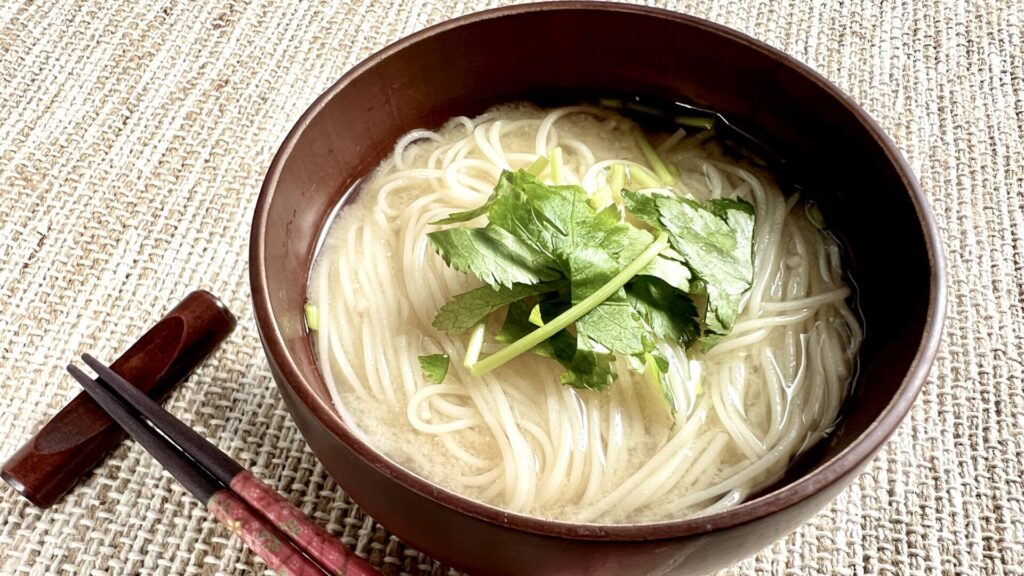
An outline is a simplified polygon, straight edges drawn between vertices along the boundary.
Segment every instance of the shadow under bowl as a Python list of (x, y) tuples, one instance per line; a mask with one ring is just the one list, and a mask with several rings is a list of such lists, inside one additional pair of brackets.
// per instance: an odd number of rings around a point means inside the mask
[[(603, 3), (567, 2), (509, 7), (465, 16), (430, 28), (395, 43), (358, 64), (314, 102), (287, 137), (270, 167), (256, 208), (251, 235), (250, 274), (257, 323), (273, 375), (289, 409), (312, 449), (341, 486), (364, 510), (412, 546), (457, 568), (480, 574), (702, 574), (737, 561), (785, 535), (822, 508), (854, 479), (902, 420), (924, 382), (938, 344), (945, 307), (945, 283), (937, 231), (920, 188), (898, 150), (860, 107), (827, 81), (794, 59), (740, 33), (696, 18), (660, 10)], [(554, 522), (509, 513), (459, 496), (401, 469), (355, 436), (334, 411), (305, 328), (303, 317), (308, 275), (320, 233), (341, 197), (388, 154), (398, 137), (416, 127), (436, 127), (452, 116), (476, 114), (497, 103), (603, 91), (636, 94), (713, 109), (788, 161), (846, 246), (866, 326), (857, 386), (840, 429), (775, 486), (746, 503), (715, 514), (675, 521), (636, 525), (601, 525)]]

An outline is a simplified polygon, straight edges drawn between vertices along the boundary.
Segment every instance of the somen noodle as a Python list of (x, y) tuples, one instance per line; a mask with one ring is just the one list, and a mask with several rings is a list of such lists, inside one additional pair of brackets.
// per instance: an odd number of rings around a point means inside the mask
[[(477, 378), (458, 361), (466, 354), (466, 342), (432, 328), (433, 315), (453, 296), (481, 285), (474, 277), (451, 270), (432, 248), (426, 237), (448, 213), (478, 207), (489, 197), (502, 171), (530, 167), (540, 158), (560, 153), (562, 164), (545, 169), (539, 179), (580, 185), (588, 194), (616, 196), (610, 179), (621, 177), (634, 190), (660, 181), (633, 137), (638, 125), (608, 110), (580, 106), (545, 110), (525, 105), (497, 107), (476, 118), (456, 117), (438, 131), (416, 130), (399, 139), (393, 152), (332, 224), (311, 277), (309, 302), (316, 315), (315, 343), (327, 385), (344, 420), (372, 445), (406, 468), (452, 491), (513, 511), (566, 521), (612, 523), (656, 521), (715, 511), (741, 502), (754, 491), (778, 479), (795, 456), (825, 436), (836, 421), (851, 382), (862, 331), (850, 307), (839, 247), (796, 194), (784, 195), (770, 177), (725, 156), (710, 131), (684, 130), (650, 136), (659, 154), (676, 174), (675, 184), (659, 191), (698, 199), (742, 198), (755, 206), (754, 277), (731, 332), (706, 353), (660, 341), (656, 348), (670, 361), (667, 380), (677, 403), (675, 416), (666, 408), (664, 398), (621, 358), (617, 360), (618, 381), (602, 392), (560, 385), (558, 364), (529, 353)], [(444, 352), (454, 359), (444, 383), (430, 382), (421, 372), (417, 356)]]

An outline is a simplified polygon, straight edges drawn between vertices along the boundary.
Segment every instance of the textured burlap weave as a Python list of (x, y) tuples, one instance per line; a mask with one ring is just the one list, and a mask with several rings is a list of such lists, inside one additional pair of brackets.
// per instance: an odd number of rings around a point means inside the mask
[[(5, 458), (78, 389), (61, 367), (84, 351), (111, 360), (186, 292), (202, 286), (221, 296), (241, 319), (238, 331), (169, 402), (169, 408), (389, 573), (442, 574), (446, 569), (400, 543), (348, 501), (305, 445), (274, 389), (252, 320), (246, 265), (250, 218), (262, 177), (280, 141), (310, 102), (349, 67), (386, 44), (433, 23), (487, 6), (473, 1), (319, 3), (155, 0), (89, 3), (9, 0), (0, 3), (0, 457)], [(809, 2), (802, 0), (695, 0), (668, 5), (744, 31), (808, 63), (858, 100), (893, 137), (920, 178), (942, 231), (951, 283), (948, 326), (933, 374), (905, 424), (854, 485), (809, 523), (727, 574), (1021, 574), (1024, 561), (1024, 393), (1022, 364), (1024, 255), (1024, 4), (1016, 0), (963, 2), (956, 0)], [(225, 574), (263, 572), (266, 567), (223, 529), (134, 443), (127, 443), (63, 502), (43, 513), (0, 486), (0, 574)]]

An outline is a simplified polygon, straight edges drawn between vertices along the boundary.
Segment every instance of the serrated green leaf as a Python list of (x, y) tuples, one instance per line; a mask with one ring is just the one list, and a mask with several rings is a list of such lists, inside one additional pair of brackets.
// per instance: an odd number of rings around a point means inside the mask
[[(579, 334), (598, 343), (611, 351), (624, 354), (639, 354), (644, 352), (646, 348), (644, 338), (646, 330), (638, 314), (629, 304), (624, 290), (620, 289), (614, 294), (577, 321), (576, 328)], [(618, 272), (618, 268), (614, 261), (606, 252), (593, 248), (580, 247), (570, 255), (572, 286), (572, 300), (575, 305), (600, 288)]]
[(668, 381), (667, 374), (669, 364), (667, 358), (656, 352), (650, 352), (643, 355), (644, 367), (644, 374), (646, 379), (650, 385), (660, 392), (668, 405), (674, 421), (678, 410), (678, 403), (674, 393)]
[(422, 355), (418, 357), (419, 364), (425, 376), (434, 383), (441, 383), (445, 378), (449, 369), (450, 361), (448, 354), (432, 354), (430, 355)]
[(693, 288), (691, 271), (676, 253), (672, 249), (667, 249), (656, 257), (649, 265), (640, 271), (639, 276), (653, 277), (661, 280), (678, 290), (689, 293)]
[(698, 278), (689, 280), (688, 293), (705, 293), (707, 297), (704, 346), (709, 349), (718, 339), (710, 336), (727, 334), (735, 322), (743, 296), (750, 287), (753, 273), (753, 237), (754, 211), (752, 205), (741, 199), (715, 199), (703, 204), (691, 199), (660, 195), (646, 195), (623, 190), (624, 203), (632, 215), (649, 225), (669, 232), (672, 246), (689, 268)]
[(639, 277), (625, 288), (629, 302), (658, 338), (673, 342), (685, 348), (690, 346), (700, 334), (700, 326), (698, 321), (696, 308), (688, 295), (675, 289), (657, 278)]
[(483, 321), (493, 312), (513, 302), (532, 296), (559, 289), (564, 286), (565, 282), (547, 282), (538, 284), (516, 284), (511, 287), (500, 286), (496, 289), (489, 286), (480, 287), (457, 295), (440, 309), (432, 323), (434, 327), (451, 335), (458, 335), (467, 332), (475, 325)]
[(661, 213), (660, 221), (665, 230), (669, 232), (673, 248), (683, 257), (693, 270), (710, 285), (716, 285), (720, 290), (734, 294), (741, 294), (749, 287), (753, 271), (752, 239), (754, 218), (752, 208), (747, 202), (722, 199), (711, 200), (706, 207), (693, 200), (682, 198), (658, 197), (657, 204)]
[(464, 222), (487, 215), (488, 224), (481, 228), (455, 228), (429, 234), (438, 253), (455, 269), (476, 275), (491, 286), (464, 293), (444, 306), (435, 320), (435, 326), (451, 333), (463, 333), (497, 310), (507, 306), (505, 322), (496, 338), (510, 346), (482, 359), (467, 359), (472, 374), (484, 374), (527, 350), (558, 361), (565, 367), (561, 382), (582, 388), (603, 389), (616, 379), (614, 364), (617, 353), (639, 363), (633, 368), (657, 377), (664, 388), (667, 360), (654, 353), (656, 340), (667, 340), (689, 347), (701, 334), (694, 294), (705, 313), (704, 345), (730, 330), (752, 274), (753, 209), (741, 200), (717, 200), (703, 205), (692, 200), (660, 195), (648, 196), (624, 190), (621, 194), (633, 220), (624, 222), (618, 205), (595, 209), (586, 193), (579, 186), (547, 186), (527, 171), (503, 172), (493, 194), (482, 207), (450, 215), (443, 223)]
[(661, 228), (660, 217), (660, 211), (657, 205), (657, 199), (659, 195), (653, 195), (643, 194), (633, 191), (624, 188), (621, 193), (623, 198), (625, 207), (630, 214), (649, 225), (657, 228)]
[(510, 287), (516, 284), (533, 284), (543, 281), (557, 280), (561, 275), (552, 266), (552, 262), (548, 258), (503, 229), (488, 226), (484, 228), (459, 227), (429, 233), (428, 237), (438, 253), (450, 267), (464, 273), (471, 273), (487, 284)]
[(613, 384), (617, 377), (614, 367), (614, 354), (598, 351), (593, 342), (588, 340), (585, 336), (578, 335), (574, 352), (570, 360), (559, 360), (566, 369), (560, 377), (560, 383), (583, 389), (602, 390)]
[(754, 211), (750, 204), (742, 200), (716, 199), (702, 205), (693, 200), (678, 198), (658, 197), (657, 201), (662, 226), (669, 232), (672, 245), (686, 261), (690, 267), (706, 284), (708, 303), (705, 324), (708, 331), (720, 335), (729, 333), (735, 321), (743, 296), (750, 288), (753, 272), (753, 239)]

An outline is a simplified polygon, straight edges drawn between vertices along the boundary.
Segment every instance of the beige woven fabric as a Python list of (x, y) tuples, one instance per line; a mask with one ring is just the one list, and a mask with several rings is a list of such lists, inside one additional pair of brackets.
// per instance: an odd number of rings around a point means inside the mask
[[(85, 351), (110, 360), (184, 294), (202, 286), (221, 296), (242, 320), (236, 333), (169, 402), (170, 409), (390, 573), (443, 574), (446, 569), (398, 542), (347, 499), (306, 447), (274, 389), (252, 320), (246, 265), (249, 224), (261, 179), (279, 143), (306, 106), (349, 67), (393, 40), (452, 16), (485, 7), (474, 1), (320, 3), (150, 0), (135, 2), (7, 1), (0, 4), (0, 457), (6, 457), (77, 390), (61, 366)], [(1024, 563), (1024, 392), (1022, 363), (1024, 255), (1024, 4), (1016, 0), (962, 2), (957, 0), (810, 2), (803, 0), (690, 0), (669, 6), (739, 29), (784, 50), (820, 71), (866, 107), (902, 148), (929, 196), (944, 238), (951, 282), (947, 332), (932, 377), (900, 432), (850, 489), (800, 530), (724, 574), (1021, 574)], [(136, 445), (128, 442), (61, 504), (41, 513), (4, 485), (0, 490), (0, 574), (233, 574), (265, 571), (265, 566), (222, 529)]]

